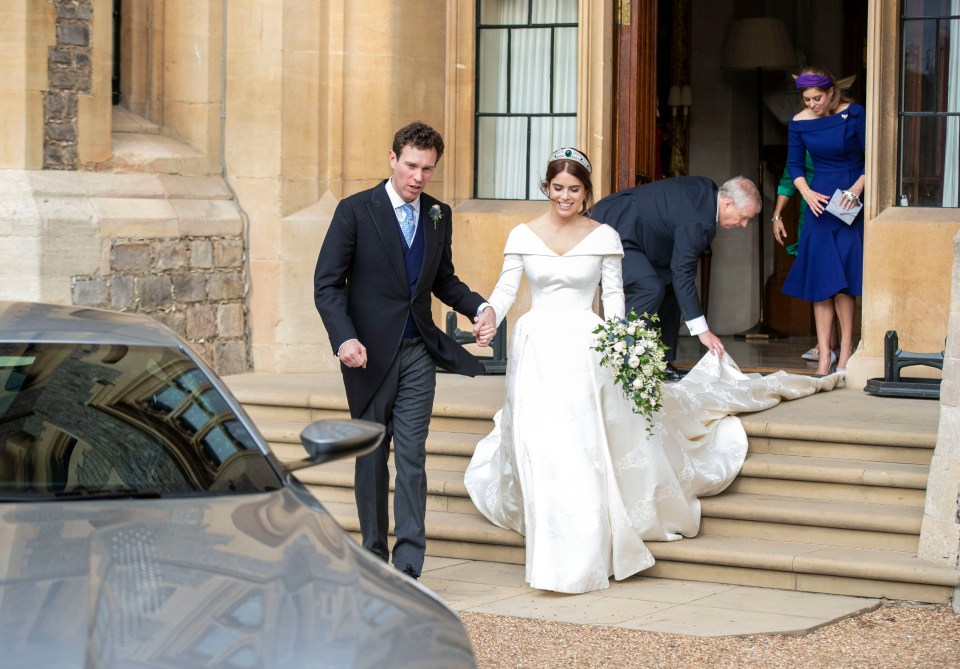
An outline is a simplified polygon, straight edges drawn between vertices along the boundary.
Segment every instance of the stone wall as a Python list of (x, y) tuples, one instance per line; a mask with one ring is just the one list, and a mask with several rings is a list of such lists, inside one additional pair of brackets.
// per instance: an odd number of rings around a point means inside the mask
[[(946, 564), (955, 568), (960, 567), (960, 232), (953, 239), (952, 299), (950, 303), (949, 322), (941, 386), (940, 415), (936, 447), (931, 462), (918, 554), (920, 558)], [(954, 608), (960, 611), (960, 599), (955, 595)]]
[(226, 375), (248, 371), (249, 364), (244, 307), (243, 244), (239, 237), (211, 237), (192, 236), (177, 238), (112, 238), (105, 241), (104, 266), (96, 275), (72, 277), (72, 300), (73, 304), (148, 314), (165, 324), (187, 340), (218, 373)]
[(54, 0), (57, 16), (56, 27), (56, 44), (50, 49), (48, 57), (48, 70), (49, 88), (45, 95), (44, 108), (44, 145), (43, 169), (76, 169), (78, 161), (78, 96), (91, 93), (92, 76), (91, 57), (91, 43), (93, 8), (92, 0)]

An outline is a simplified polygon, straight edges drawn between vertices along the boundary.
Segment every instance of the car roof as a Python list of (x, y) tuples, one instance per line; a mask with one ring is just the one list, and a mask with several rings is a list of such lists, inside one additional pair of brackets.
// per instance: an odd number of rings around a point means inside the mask
[(146, 315), (118, 312), (88, 307), (13, 301), (0, 301), (0, 340), (7, 342), (70, 343), (91, 343), (158, 346), (183, 348), (183, 341), (167, 327)]

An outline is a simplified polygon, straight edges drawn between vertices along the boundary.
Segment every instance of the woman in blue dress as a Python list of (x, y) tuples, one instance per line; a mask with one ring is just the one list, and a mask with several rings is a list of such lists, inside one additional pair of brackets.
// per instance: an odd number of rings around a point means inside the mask
[[(789, 122), (788, 159), (787, 167), (794, 183), (807, 205), (807, 210), (796, 259), (783, 286), (784, 293), (813, 302), (819, 351), (829, 351), (834, 314), (838, 316), (840, 327), (840, 347), (836, 370), (843, 373), (853, 352), (852, 332), (856, 297), (862, 294), (863, 211), (849, 224), (825, 210), (836, 190), (841, 191), (841, 208), (850, 209), (859, 205), (864, 188), (865, 110), (846, 96), (835, 83), (829, 72), (819, 67), (806, 67), (797, 79), (796, 85), (802, 96), (804, 108)], [(810, 184), (805, 177), (805, 153), (810, 153), (815, 174)], [(831, 356), (820, 355), (817, 372), (824, 375), (830, 371)]]

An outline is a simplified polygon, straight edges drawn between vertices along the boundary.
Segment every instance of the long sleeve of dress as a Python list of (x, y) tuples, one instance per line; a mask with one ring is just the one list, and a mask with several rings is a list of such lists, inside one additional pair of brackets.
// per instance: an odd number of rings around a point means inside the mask
[(625, 300), (623, 288), (622, 269), (622, 255), (608, 255), (603, 257), (601, 268), (601, 303), (603, 307), (603, 312), (606, 319), (613, 317), (623, 318), (625, 314)]
[(498, 328), (515, 300), (523, 274), (523, 258), (521, 254), (505, 253), (503, 266), (496, 285), (487, 302), (493, 307), (496, 316), (496, 321)]

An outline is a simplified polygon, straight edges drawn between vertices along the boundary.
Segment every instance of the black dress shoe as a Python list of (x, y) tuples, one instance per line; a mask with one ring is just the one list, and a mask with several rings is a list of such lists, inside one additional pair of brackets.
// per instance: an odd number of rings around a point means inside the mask
[(666, 367), (666, 371), (665, 378), (668, 381), (678, 381), (682, 379), (685, 374), (680, 370), (668, 363)]
[(418, 574), (414, 573), (412, 566), (408, 564), (403, 568), (402, 573), (406, 575), (414, 580), (418, 580)]

